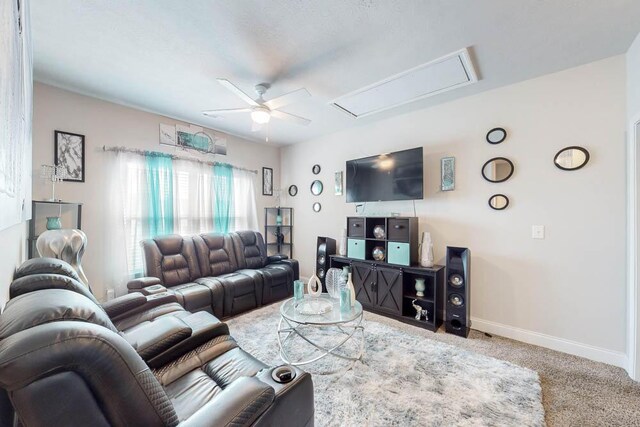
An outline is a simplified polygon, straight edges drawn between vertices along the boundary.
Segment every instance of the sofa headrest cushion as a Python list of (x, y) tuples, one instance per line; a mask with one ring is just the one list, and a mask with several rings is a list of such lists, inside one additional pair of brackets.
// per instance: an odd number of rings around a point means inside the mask
[(23, 263), (14, 273), (14, 279), (30, 275), (43, 273), (46, 274), (57, 274), (69, 277), (81, 282), (81, 280), (77, 273), (70, 264), (62, 260), (53, 258), (33, 258)]
[(245, 246), (252, 246), (256, 245), (256, 233), (252, 231), (240, 231), (236, 233), (241, 237), (242, 241)]
[(80, 294), (89, 299), (96, 304), (99, 304), (96, 299), (88, 288), (80, 282), (70, 277), (58, 274), (33, 274), (16, 279), (11, 284), (9, 290), (10, 298), (14, 298), (24, 294), (46, 289), (66, 289)]
[(185, 237), (178, 235), (173, 234), (159, 237), (153, 239), (158, 247), (163, 256), (180, 254), (182, 251), (184, 239), (190, 237)]
[(225, 234), (219, 233), (204, 233), (199, 235), (204, 242), (207, 246), (209, 250), (213, 250), (222, 249), (225, 244)]
[(114, 332), (118, 332), (104, 311), (98, 306), (87, 298), (73, 291), (61, 289), (49, 289), (25, 294), (8, 301), (0, 318), (0, 340), (26, 329), (43, 324), (58, 321), (82, 321), (102, 326)]
[(217, 276), (223, 274), (231, 273), (237, 270), (237, 265), (232, 243), (231, 238), (228, 234), (214, 233), (205, 233), (194, 237), (194, 241), (202, 273), (205, 275)]

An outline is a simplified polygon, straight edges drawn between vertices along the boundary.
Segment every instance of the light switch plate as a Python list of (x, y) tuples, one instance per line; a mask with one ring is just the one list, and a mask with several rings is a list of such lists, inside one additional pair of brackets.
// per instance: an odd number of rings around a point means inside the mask
[(532, 225), (532, 238), (535, 239), (544, 239), (545, 237), (545, 229), (544, 225)]

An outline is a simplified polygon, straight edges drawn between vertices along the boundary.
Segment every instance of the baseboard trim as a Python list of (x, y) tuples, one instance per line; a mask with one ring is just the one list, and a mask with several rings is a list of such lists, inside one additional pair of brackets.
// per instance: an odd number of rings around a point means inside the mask
[(628, 365), (628, 359), (625, 353), (610, 350), (549, 335), (502, 324), (477, 318), (472, 317), (472, 328), (484, 332), (551, 349), (557, 351), (570, 354), (577, 356), (627, 369)]
[[(472, 328), (481, 331), (530, 344), (539, 346), (565, 353), (616, 366), (627, 370), (629, 367), (629, 360), (627, 354), (611, 350), (545, 334), (511, 326), (474, 317), (472, 317)], [(300, 277), (306, 284), (309, 279), (308, 277)]]

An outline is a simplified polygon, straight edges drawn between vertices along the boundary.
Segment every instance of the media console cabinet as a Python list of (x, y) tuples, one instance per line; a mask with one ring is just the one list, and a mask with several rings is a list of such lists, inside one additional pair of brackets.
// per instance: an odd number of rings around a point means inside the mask
[[(437, 265), (432, 268), (424, 268), (417, 265), (403, 266), (378, 261), (364, 260), (334, 255), (330, 257), (330, 267), (340, 269), (345, 266), (350, 266), (357, 299), (366, 310), (431, 330), (436, 331), (442, 323), (444, 316), (445, 299), (444, 278), (444, 266)], [(412, 304), (412, 300), (416, 300), (416, 304), (427, 310), (428, 320), (415, 320), (416, 311)], [(425, 280), (425, 289), (423, 297), (417, 297), (414, 283), (417, 278)]]

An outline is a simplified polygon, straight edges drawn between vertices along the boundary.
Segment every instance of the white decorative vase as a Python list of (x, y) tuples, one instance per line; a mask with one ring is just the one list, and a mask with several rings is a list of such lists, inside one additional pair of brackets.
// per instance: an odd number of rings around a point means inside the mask
[(87, 236), (83, 231), (76, 229), (59, 229), (57, 230), (48, 230), (40, 234), (36, 241), (36, 248), (40, 256), (60, 259), (69, 263), (76, 271), (79, 277), (84, 284), (89, 288), (89, 283), (82, 267), (82, 258), (87, 245)]
[(315, 297), (319, 296), (322, 292), (322, 285), (314, 270), (313, 274), (309, 280), (308, 284), (307, 285), (307, 292), (310, 296)]
[(347, 254), (347, 231), (346, 229), (342, 229), (340, 235), (338, 253), (341, 256), (346, 256)]
[(434, 258), (433, 245), (430, 234), (429, 232), (423, 232), (421, 244), (420, 259), (420, 265), (423, 267), (434, 267)]
[(425, 281), (425, 279), (421, 278), (416, 278), (415, 281), (416, 296), (420, 297), (424, 297), (424, 292), (426, 288)]

